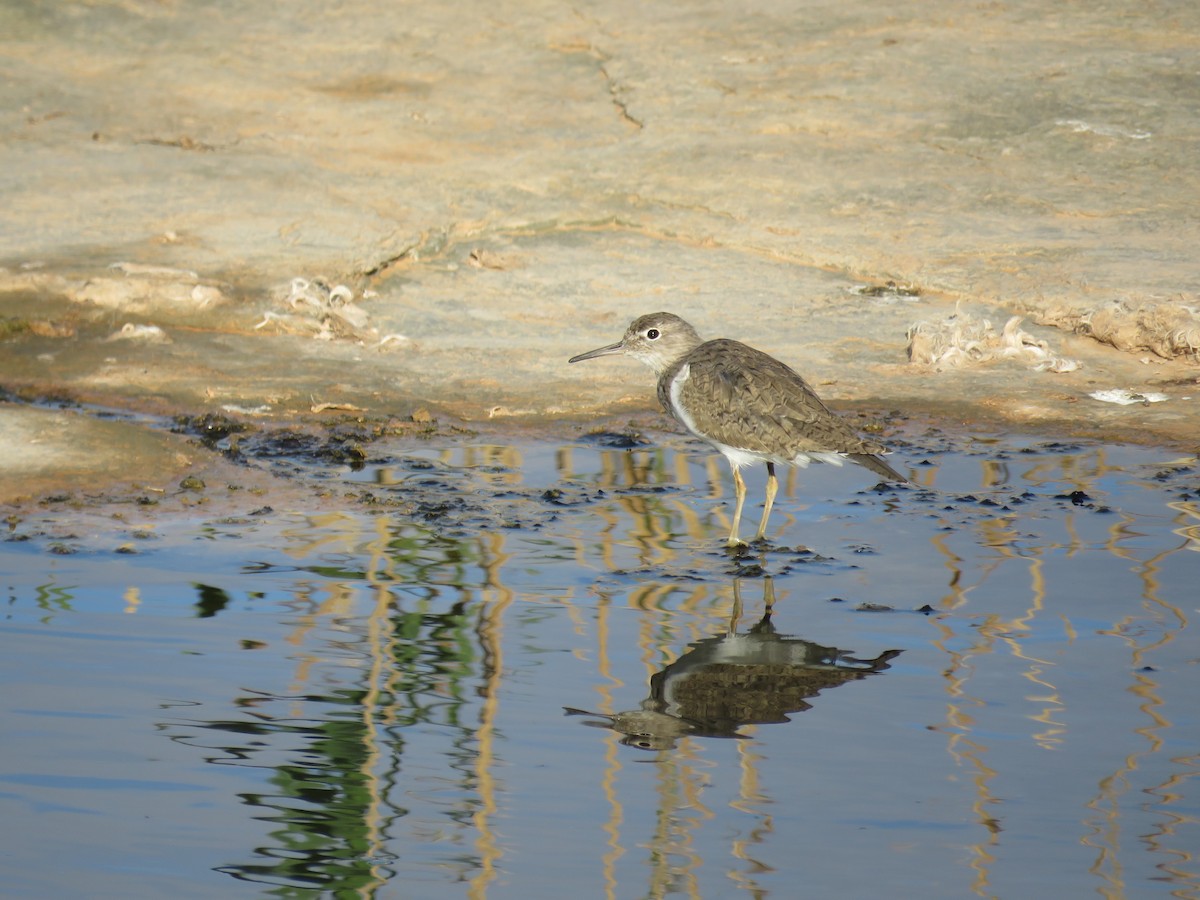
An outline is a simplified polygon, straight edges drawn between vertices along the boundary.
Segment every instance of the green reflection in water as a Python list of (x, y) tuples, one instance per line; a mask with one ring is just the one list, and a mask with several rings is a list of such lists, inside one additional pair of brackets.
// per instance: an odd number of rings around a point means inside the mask
[[(337, 896), (359, 896), (391, 877), (390, 855), (379, 848), (393, 821), (409, 812), (404, 806), (390, 802), (394, 787), (404, 782), (405, 732), (422, 725), (446, 732), (446, 757), (456, 775), (448, 786), (457, 799), (444, 813), (459, 828), (469, 827), (474, 812), (472, 763), (477, 732), (463, 715), (480, 675), (480, 658), (467, 605), (455, 604), (446, 612), (390, 610), (385, 644), (389, 651), (382, 685), (374, 685), (360, 675), (361, 685), (290, 697), (243, 693), (232, 702), (247, 713), (244, 719), (192, 720), (193, 734), (179, 721), (162, 726), (175, 739), (216, 752), (206, 758), (216, 764), (253, 767), (270, 766), (273, 792), (257, 791), (239, 794), (256, 818), (276, 824), (270, 845), (255, 849), (255, 860), (221, 865), (218, 870), (245, 881), (272, 885), (271, 895), (291, 897), (315, 889)], [(360, 656), (359, 662), (371, 663), (365, 642), (370, 623), (345, 623), (357, 631), (341, 649)], [(465, 871), (479, 866), (478, 858), (461, 859)]]

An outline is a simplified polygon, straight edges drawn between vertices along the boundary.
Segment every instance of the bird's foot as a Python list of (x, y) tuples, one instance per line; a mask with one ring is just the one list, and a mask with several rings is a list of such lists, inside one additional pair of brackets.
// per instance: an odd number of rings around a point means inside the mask
[(761, 548), (743, 541), (739, 541), (735, 543), (727, 544), (726, 553), (733, 564), (739, 567), (743, 567), (749, 563), (761, 563)]

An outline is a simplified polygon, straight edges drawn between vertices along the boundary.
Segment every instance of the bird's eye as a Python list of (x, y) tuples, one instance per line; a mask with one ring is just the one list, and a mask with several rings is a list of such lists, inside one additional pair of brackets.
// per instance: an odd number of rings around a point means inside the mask
[(652, 341), (657, 340), (661, 334), (659, 330), (654, 328), (650, 328), (646, 333), (646, 338)]

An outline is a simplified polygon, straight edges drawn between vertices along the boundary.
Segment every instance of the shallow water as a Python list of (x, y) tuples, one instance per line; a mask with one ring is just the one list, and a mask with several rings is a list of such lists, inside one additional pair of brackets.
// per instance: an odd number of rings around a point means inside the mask
[(862, 469), (812, 469), (783, 484), (766, 546), (732, 555), (722, 547), (732, 491), (723, 461), (682, 438), (611, 436), (509, 446), (393, 441), (359, 468), (294, 464), (290, 476), (304, 485), (283, 507), (278, 498), (214, 489), (89, 508), (63, 498), (12, 520), (0, 557), (4, 754), (0, 790), (8, 834), (0, 867), (9, 897), (233, 896), (526, 897), (741, 896), (1200, 897), (1196, 612), (1200, 555), (1200, 480), (1193, 460), (1162, 450), (982, 435), (962, 440), (930, 432), (893, 441), (915, 485), (875, 490)]

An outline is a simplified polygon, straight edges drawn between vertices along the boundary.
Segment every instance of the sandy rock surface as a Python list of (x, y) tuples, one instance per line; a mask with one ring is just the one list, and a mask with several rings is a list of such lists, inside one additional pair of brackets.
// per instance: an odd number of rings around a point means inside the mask
[[(634, 315), (665, 308), (689, 318), (704, 335), (737, 337), (778, 355), (807, 375), (833, 405), (1194, 445), (1200, 396), (1196, 355), (1200, 177), (1200, 7), (1185, 3), (1093, 5), (903, 3), (603, 4), (400, 5), (297, 2), (281, 7), (98, 0), (87, 4), (9, 5), (0, 12), (0, 387), (11, 397), (63, 396), (120, 408), (161, 412), (220, 410), (256, 418), (319, 415), (334, 405), (381, 417), (420, 410), (467, 420), (587, 419), (654, 407), (651, 376), (634, 363), (611, 360), (566, 367), (566, 357), (615, 340)], [(984, 321), (1011, 349), (952, 366), (908, 357), (913, 326), (985, 335)], [(1090, 396), (1110, 388), (1165, 395), (1161, 401), (1120, 405)], [(1025, 347), (1079, 365), (1041, 368)], [(0, 407), (5, 438), (21, 435), (8, 407)]]

